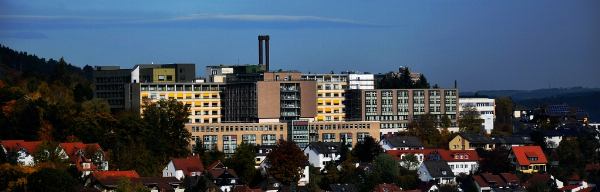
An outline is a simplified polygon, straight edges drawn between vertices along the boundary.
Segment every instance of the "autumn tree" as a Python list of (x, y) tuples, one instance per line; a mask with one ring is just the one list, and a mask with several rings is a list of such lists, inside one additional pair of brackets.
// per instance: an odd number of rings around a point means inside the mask
[(479, 115), (479, 113), (473, 104), (468, 104), (464, 106), (463, 106), (461, 110), (459, 119), (458, 120), (459, 128), (459, 132), (464, 133), (482, 133), (480, 113)]
[[(240, 179), (245, 183), (249, 184), (254, 176), (255, 166), (254, 167), (256, 155), (255, 150), (253, 145), (245, 141), (244, 141), (236, 148), (235, 152), (232, 157), (228, 159), (230, 163), (229, 163), (236, 172), (240, 174)], [(210, 162), (205, 162), (208, 163)]]
[(153, 150), (154, 154), (163, 164), (174, 158), (180, 158), (188, 156), (191, 152), (188, 147), (190, 146), (191, 134), (185, 127), (185, 125), (188, 121), (190, 107), (175, 100), (159, 100), (158, 102), (149, 104), (143, 111), (143, 118), (148, 123), (150, 133), (149, 137), (156, 137), (153, 143), (147, 143), (152, 145), (147, 147)]
[(24, 191), (27, 184), (27, 177), (31, 174), (36, 171), (33, 167), (25, 166), (18, 164), (12, 165), (8, 163), (0, 164), (0, 191)]
[(65, 170), (69, 165), (66, 159), (66, 155), (62, 154), (62, 148), (60, 147), (60, 143), (51, 141), (43, 141), (38, 146), (33, 153), (34, 158), (34, 162), (36, 166), (50, 166), (61, 170)]
[(383, 149), (379, 143), (376, 139), (370, 136), (366, 136), (362, 142), (357, 142), (351, 153), (351, 154), (359, 160), (359, 162), (372, 162), (374, 157), (378, 156), (381, 153), (383, 153)]
[(435, 147), (438, 143), (441, 137), (440, 131), (435, 127), (436, 121), (430, 113), (426, 113), (426, 114), (415, 117), (409, 124), (406, 131), (407, 136), (413, 136), (418, 138), (425, 146), (430, 147)]
[(579, 175), (580, 178), (583, 178), (583, 168), (585, 167), (585, 163), (583, 157), (584, 157), (579, 148), (579, 144), (576, 138), (570, 136), (562, 139), (557, 150), (559, 162), (569, 162), (567, 163), (561, 163), (559, 169), (562, 174), (567, 177), (571, 177), (573, 175)]
[(296, 144), (297, 143), (292, 140), (285, 141), (287, 140), (280, 139), (277, 143), (277, 147), (267, 155), (265, 162), (268, 168), (267, 169), (268, 174), (273, 176), (274, 178), (283, 183), (288, 185), (295, 184), (299, 181), (301, 175), (300, 172), (300, 168), (305, 166), (303, 165), (307, 159), (303, 152)]

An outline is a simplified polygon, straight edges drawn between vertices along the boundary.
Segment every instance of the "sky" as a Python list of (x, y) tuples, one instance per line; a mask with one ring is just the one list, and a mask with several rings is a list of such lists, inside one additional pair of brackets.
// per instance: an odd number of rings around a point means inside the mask
[(297, 70), (303, 73), (323, 73), (347, 71), (378, 73), (397, 72), (399, 67), (408, 66), (415, 72), (424, 74), (432, 85), (437, 84), (443, 88), (453, 88), (455, 79), (460, 91), (494, 90), (529, 90), (553, 87), (600, 87), (600, 0), (553, 1), (543, 0), (445, 0), (441, 1), (393, 0), (335, 0), (275, 1), (268, 0), (236, 1), (167, 1), (137, 0), (126, 1), (106, 0), (47, 1), (39, 0), (0, 0), (0, 44), (18, 51), (24, 51), (47, 59), (64, 57), (67, 62), (77, 66), (118, 66), (130, 68), (137, 64), (164, 63), (196, 63), (197, 76), (205, 77), (205, 67), (212, 65), (258, 64), (258, 35), (270, 35), (270, 69)]

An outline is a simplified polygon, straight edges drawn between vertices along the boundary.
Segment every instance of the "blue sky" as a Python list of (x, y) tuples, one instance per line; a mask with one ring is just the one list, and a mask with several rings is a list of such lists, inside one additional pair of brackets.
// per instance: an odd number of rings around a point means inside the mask
[(372, 1), (357, 0), (341, 1), (261, 1), (148, 1), (80, 0), (74, 1), (0, 0), (0, 44), (48, 59), (64, 57), (67, 62), (79, 66), (109, 65), (130, 68), (135, 64), (160, 63), (196, 63), (197, 76), (204, 76), (205, 65), (258, 64), (258, 35), (270, 35), (270, 69), (298, 70), (304, 73), (326, 73), (353, 70), (362, 72), (381, 73), (398, 70), (399, 66), (410, 66), (414, 72), (424, 73), (431, 84), (438, 84), (442, 87), (453, 87), (456, 79), (461, 91), (512, 89), (535, 89), (551, 87), (600, 87), (600, 0), (570, 1), (477, 0), (413, 1), (392, 0)]

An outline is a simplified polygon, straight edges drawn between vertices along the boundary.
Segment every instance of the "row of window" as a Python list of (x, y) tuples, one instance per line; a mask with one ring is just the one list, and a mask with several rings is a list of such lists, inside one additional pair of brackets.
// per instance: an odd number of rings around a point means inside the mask
[(237, 126), (192, 126), (191, 130), (193, 131), (191, 132), (219, 132), (240, 131), (282, 131), (284, 130), (283, 125), (279, 125), (279, 130), (277, 129), (278, 125), (263, 125), (257, 126), (259, 125), (249, 126), (239, 126), (235, 125)]

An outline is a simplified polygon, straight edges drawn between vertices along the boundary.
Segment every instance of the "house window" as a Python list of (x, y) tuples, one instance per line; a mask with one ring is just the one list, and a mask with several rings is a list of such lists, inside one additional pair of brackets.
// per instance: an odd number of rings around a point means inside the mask
[(159, 81), (164, 81), (165, 78), (164, 75), (159, 75), (158, 78)]
[(173, 80), (172, 75), (167, 75), (167, 81), (172, 81)]

